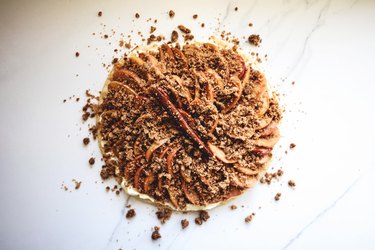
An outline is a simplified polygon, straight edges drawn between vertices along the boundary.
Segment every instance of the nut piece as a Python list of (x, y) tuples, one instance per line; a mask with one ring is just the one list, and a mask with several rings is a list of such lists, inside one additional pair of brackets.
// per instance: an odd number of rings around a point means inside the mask
[(191, 30), (186, 27), (183, 25), (178, 25), (178, 27), (183, 33), (187, 34), (191, 33)]
[(129, 209), (131, 210), (128, 210), (126, 214), (126, 218), (129, 219), (133, 218), (136, 214), (135, 210), (133, 209)]
[(154, 230), (151, 236), (152, 240), (156, 240), (160, 238), (161, 238), (161, 236), (159, 232), (159, 230), (160, 228), (156, 226), (155, 225)]
[(290, 187), (295, 187), (296, 185), (294, 180), (290, 180), (289, 179), (288, 184)]
[(259, 45), (262, 41), (262, 40), (259, 35), (255, 34), (251, 34), (253, 35), (250, 35), (248, 39), (249, 43), (255, 46), (259, 46)]
[(83, 139), (83, 141), (84, 145), (88, 145), (90, 141), (91, 140), (87, 137)]
[(296, 144), (295, 143), (291, 143), (289, 147), (291, 148), (289, 149), (292, 149), (296, 147)]
[(279, 193), (276, 194), (274, 198), (277, 202), (280, 198), (281, 196), (281, 195), (280, 191)]
[(184, 229), (189, 226), (189, 221), (185, 219), (181, 220), (181, 225), (182, 229)]
[(169, 17), (172, 18), (175, 16), (175, 12), (172, 10), (170, 10), (169, 13)]
[(251, 214), (245, 218), (245, 222), (247, 223), (251, 222), (253, 218), (255, 215), (255, 213), (253, 213)]
[(96, 164), (95, 163), (95, 158), (91, 157), (89, 160), (89, 164), (92, 165)]
[(171, 36), (171, 42), (173, 43), (177, 41), (178, 39), (178, 35), (177, 31), (173, 30)]

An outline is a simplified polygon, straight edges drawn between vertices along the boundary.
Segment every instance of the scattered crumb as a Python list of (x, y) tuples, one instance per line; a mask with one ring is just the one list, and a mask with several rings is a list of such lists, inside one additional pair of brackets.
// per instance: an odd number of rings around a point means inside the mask
[(74, 179), (72, 180), (75, 184), (75, 188), (77, 191), (80, 187), (82, 182), (80, 181), (78, 181)]
[(292, 81), (292, 85), (296, 84), (295, 83), (295, 81)]
[(186, 34), (192, 33), (191, 32), (191, 30), (183, 25), (178, 25), (178, 27), (180, 30), (182, 32)]
[(76, 102), (79, 102), (80, 98), (78, 96), (76, 99)]
[(238, 11), (238, 7), (234, 7), (236, 8), (233, 10)]
[(186, 34), (184, 38), (185, 42), (191, 40), (195, 39), (194, 38), (194, 35), (190, 34)]
[(202, 223), (207, 221), (210, 217), (207, 211), (201, 210), (199, 213), (199, 217), (195, 218), (195, 223), (199, 225), (203, 224)]
[(170, 218), (172, 214), (172, 210), (166, 207), (159, 206), (158, 209), (159, 210), (155, 213), (157, 216), (157, 217), (162, 224), (163, 224), (170, 219)]
[(156, 240), (160, 238), (161, 238), (161, 236), (159, 232), (160, 228), (156, 226), (155, 226), (151, 236), (152, 240)]
[(202, 223), (203, 223), (201, 218), (197, 217), (196, 219), (195, 217), (195, 223), (198, 225), (202, 225)]
[(75, 56), (78, 57), (80, 56), (80, 53), (79, 52), (75, 52)]
[(172, 18), (175, 16), (175, 12), (172, 10), (170, 10), (169, 13), (169, 17)]
[(251, 22), (247, 25), (250, 27), (254, 26), (253, 25)]
[(139, 13), (136, 13), (135, 16), (137, 19), (141, 16), (140, 15)]
[(178, 32), (175, 30), (173, 30), (171, 36), (171, 41), (172, 43), (177, 41), (178, 39)]
[(110, 187), (108, 186), (104, 189), (108, 192), (110, 191)]
[(67, 100), (65, 99), (64, 98), (63, 103), (66, 103)]
[(96, 164), (95, 163), (95, 158), (93, 157), (92, 156), (89, 160), (89, 164), (92, 165)]
[(129, 209), (126, 214), (126, 218), (129, 219), (130, 219), (136, 216), (136, 213), (134, 209)]
[(279, 176), (282, 176), (284, 174), (283, 170), (279, 169), (277, 172), (278, 177)]
[(289, 179), (288, 184), (290, 187), (295, 187), (296, 185), (294, 180), (290, 180)]
[(233, 210), (237, 209), (237, 206), (236, 205), (232, 205), (231, 204), (230, 209)]
[(279, 192), (275, 195), (274, 199), (277, 201), (280, 199), (281, 195), (281, 193)]
[(185, 219), (181, 220), (181, 225), (182, 229), (184, 229), (189, 226), (189, 221)]
[(205, 27), (205, 23), (202, 23), (201, 26), (203, 29)]
[(103, 16), (102, 15), (102, 11), (99, 11), (98, 14), (99, 17)]
[(193, 19), (197, 19), (198, 17), (197, 13), (196, 15), (195, 13), (193, 16)]
[(253, 218), (255, 215), (255, 213), (253, 213), (251, 214), (246, 217), (245, 218), (245, 222), (247, 223), (251, 222)]
[(90, 141), (91, 140), (87, 137), (83, 139), (83, 143), (84, 145), (88, 145)]
[(259, 45), (262, 41), (262, 40), (259, 35), (255, 34), (253, 34), (249, 36), (248, 39), (249, 43), (255, 46), (259, 46)]
[(289, 149), (292, 149), (296, 147), (296, 144), (295, 143), (291, 143), (289, 147), (291, 148)]
[(156, 29), (156, 27), (152, 26), (150, 28), (150, 34), (154, 32)]

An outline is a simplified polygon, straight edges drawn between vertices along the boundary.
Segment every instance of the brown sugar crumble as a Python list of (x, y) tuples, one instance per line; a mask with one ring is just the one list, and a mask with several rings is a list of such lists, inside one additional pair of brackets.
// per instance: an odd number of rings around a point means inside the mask
[(140, 15), (139, 13), (136, 13), (135, 16), (137, 19), (141, 16)]
[(295, 181), (294, 180), (290, 180), (289, 179), (288, 184), (290, 187), (295, 187), (296, 185)]
[(80, 53), (79, 52), (75, 52), (75, 56), (78, 57), (79, 57)]
[(175, 16), (175, 12), (172, 10), (170, 10), (169, 13), (169, 17), (172, 18)]
[(253, 218), (255, 215), (255, 213), (253, 213), (251, 214), (246, 217), (245, 218), (245, 223), (247, 223), (251, 222)]
[(157, 215), (157, 217), (161, 223), (162, 224), (163, 224), (170, 219), (170, 218), (172, 214), (172, 210), (170, 208), (161, 206), (158, 206), (158, 210), (155, 214)]
[(152, 26), (150, 28), (150, 33), (153, 33), (156, 29), (156, 27)]
[(205, 23), (202, 23), (201, 26), (203, 29), (205, 27)]
[(252, 25), (254, 24), (250, 22), (248, 25), (250, 27), (254, 26)]
[(274, 198), (276, 202), (277, 201), (280, 199), (281, 195), (281, 194), (279, 191), (275, 196)]
[(92, 156), (89, 160), (89, 164), (92, 165), (96, 164), (95, 163), (95, 158), (93, 157)]
[(197, 13), (196, 15), (195, 13), (193, 16), (193, 19), (197, 19), (198, 17)]
[(248, 42), (253, 45), (255, 46), (259, 46), (259, 45), (262, 41), (262, 40), (259, 35), (255, 34), (253, 34), (248, 37)]
[(295, 143), (291, 143), (289, 147), (291, 149), (295, 148), (296, 146), (296, 144)]
[(98, 14), (99, 17), (103, 16), (102, 15), (102, 11), (99, 11)]
[(184, 219), (182, 220), (181, 221), (181, 225), (182, 229), (184, 229), (188, 227), (189, 225), (189, 221), (185, 219)]
[(234, 7), (236, 8), (233, 10), (238, 11), (238, 7)]
[(188, 41), (193, 40), (194, 39), (194, 35), (190, 34), (186, 34), (184, 37), (185, 42)]
[(202, 211), (199, 212), (199, 217), (195, 218), (195, 223), (198, 225), (202, 225), (202, 223), (207, 221), (210, 217), (207, 211), (202, 210)]
[(160, 228), (156, 226), (155, 226), (151, 236), (152, 240), (156, 240), (161, 238), (160, 231), (159, 233)]
[(83, 143), (84, 145), (88, 145), (90, 141), (91, 140), (87, 137), (83, 139)]
[(237, 209), (237, 206), (236, 205), (232, 205), (231, 204), (230, 209), (233, 210)]
[(126, 214), (126, 218), (129, 219), (130, 219), (136, 216), (136, 213), (134, 209), (129, 209)]
[(187, 34), (191, 33), (191, 30), (183, 25), (178, 25), (178, 29), (182, 32), (186, 34)]
[(82, 182), (80, 181), (78, 181), (74, 179), (72, 180), (75, 184), (75, 188), (77, 191), (80, 187)]

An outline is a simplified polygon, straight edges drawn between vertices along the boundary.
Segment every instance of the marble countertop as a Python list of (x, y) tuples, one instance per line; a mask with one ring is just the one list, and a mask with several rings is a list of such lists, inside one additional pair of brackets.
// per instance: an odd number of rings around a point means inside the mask
[[(2, 1), (0, 5), (0, 137), (3, 142), (0, 147), (0, 249), (267, 249), (375, 249), (375, 202), (373, 198), (375, 171), (375, 131), (375, 79), (374, 75), (375, 41), (375, 1), (346, 1), (306, 0), (260, 1), (254, 0), (232, 1), (54, 1)], [(131, 33), (132, 43), (140, 43), (139, 31), (147, 34), (151, 25), (157, 26), (156, 34), (168, 35), (180, 23), (191, 28), (196, 40), (205, 40), (212, 35), (219, 36), (224, 29), (239, 37), (242, 49), (268, 55), (263, 65), (270, 83), (280, 94), (281, 102), (285, 110), (282, 126), (282, 139), (275, 151), (274, 170), (282, 168), (285, 174), (271, 185), (259, 185), (236, 200), (210, 211), (211, 218), (202, 226), (194, 225), (195, 214), (175, 214), (160, 230), (163, 239), (154, 242), (150, 238), (152, 226), (159, 226), (154, 207), (122, 194), (107, 193), (104, 187), (115, 185), (113, 179), (102, 184), (99, 174), (101, 167), (100, 154), (94, 142), (83, 148), (82, 139), (87, 136), (88, 124), (81, 123), (81, 108), (84, 102), (84, 91), (89, 88), (95, 93), (100, 90), (108, 72), (101, 64), (110, 64), (122, 32), (126, 38)], [(259, 48), (251, 47), (245, 40), (251, 34), (260, 34), (263, 40)], [(124, 218), (127, 203), (136, 209), (137, 215), (131, 221)], [(190, 220), (190, 227), (181, 231), (180, 221), (183, 217)], [(244, 218), (253, 212), (257, 214), (250, 223), (244, 223)], [(75, 190), (72, 178), (82, 182), (80, 189)], [(98, 160), (93, 167), (89, 166), (88, 159), (93, 156)], [(166, 13), (172, 8), (177, 15), (171, 20)], [(287, 182), (291, 179), (296, 181), (295, 189), (288, 187)], [(273, 198), (277, 192), (283, 193), (278, 203)], [(297, 145), (293, 151), (289, 149), (290, 142)], [(233, 204), (239, 206), (235, 211), (228, 208)], [(107, 40), (100, 37), (105, 34), (111, 35)], [(139, 20), (133, 17), (137, 11), (140, 15)], [(198, 14), (198, 20), (192, 19), (192, 14)], [(104, 12), (102, 18), (97, 16), (98, 11)], [(73, 54), (77, 51), (81, 52), (78, 58)]]

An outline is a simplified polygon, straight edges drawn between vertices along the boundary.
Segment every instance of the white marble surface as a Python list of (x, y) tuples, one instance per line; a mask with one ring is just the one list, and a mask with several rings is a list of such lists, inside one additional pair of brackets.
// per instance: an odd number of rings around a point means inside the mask
[[(1, 1), (0, 6), (0, 137), (2, 141), (0, 149), (0, 249), (182, 249), (375, 249), (374, 153), (375, 101), (374, 59), (375, 55), (375, 1), (291, 1), (189, 1)], [(209, 221), (202, 226), (196, 226), (193, 222), (194, 214), (177, 214), (161, 228), (162, 239), (153, 243), (150, 238), (151, 227), (159, 224), (154, 214), (156, 208), (133, 199), (128, 200), (136, 209), (137, 215), (131, 222), (124, 218), (127, 197), (105, 192), (104, 187), (115, 183), (111, 180), (101, 184), (99, 175), (100, 161), (91, 169), (86, 162), (90, 156), (101, 157), (94, 142), (84, 149), (81, 141), (87, 134), (87, 124), (81, 125), (80, 110), (85, 89), (99, 90), (107, 73), (101, 64), (110, 62), (118, 43), (120, 33), (129, 34), (130, 30), (147, 32), (149, 28), (148, 17), (158, 18), (157, 33), (168, 34), (178, 24), (182, 23), (191, 28), (197, 39), (203, 40), (212, 35), (218, 35), (223, 29), (241, 37), (259, 32), (263, 39), (259, 52), (269, 56), (264, 64), (270, 81), (282, 94), (281, 98), (286, 110), (282, 129), (283, 137), (275, 154), (278, 159), (273, 164), (275, 169), (282, 167), (286, 174), (272, 186), (260, 185), (228, 205), (213, 210)], [(116, 35), (105, 40), (91, 34), (110, 33), (111, 28), (116, 30)], [(180, 228), (181, 217), (190, 219), (191, 224), (184, 232)], [(62, 100), (74, 94), (82, 98), (80, 102), (70, 101), (63, 105)], [(256, 215), (250, 224), (244, 224), (243, 219), (253, 211)], [(79, 190), (73, 190), (73, 177), (83, 182)], [(298, 146), (286, 155), (284, 151), (292, 141)], [(287, 186), (288, 179), (294, 179), (298, 186), (293, 190)], [(169, 9), (175, 10), (177, 16), (171, 21), (166, 14)], [(282, 192), (281, 201), (275, 202), (273, 198), (276, 192)], [(72, 192), (65, 192), (60, 188), (63, 181)], [(140, 12), (141, 19), (132, 21), (135, 12)], [(235, 203), (239, 208), (233, 212), (227, 207)], [(242, 39), (243, 49), (254, 50), (246, 43)], [(96, 14), (100, 9), (104, 15), (99, 19)], [(192, 14), (199, 14), (198, 21), (191, 18)], [(203, 30), (198, 24), (202, 21), (207, 25)], [(80, 58), (74, 58), (75, 51), (80, 51)], [(255, 25), (251, 28), (247, 26), (250, 21)]]

